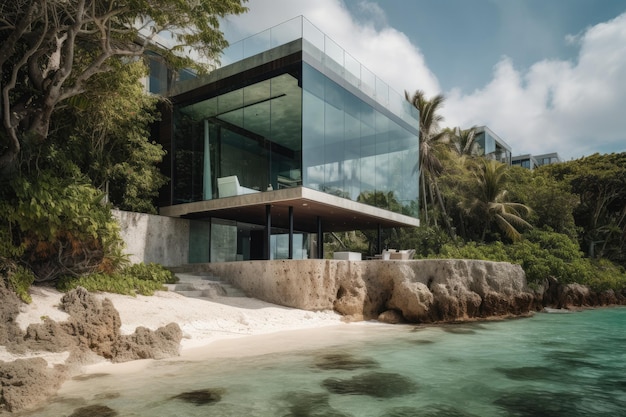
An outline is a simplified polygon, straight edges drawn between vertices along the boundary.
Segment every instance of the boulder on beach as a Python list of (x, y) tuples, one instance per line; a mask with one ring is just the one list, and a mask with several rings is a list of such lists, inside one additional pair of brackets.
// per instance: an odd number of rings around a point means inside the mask
[(0, 371), (0, 410), (17, 411), (35, 406), (54, 394), (75, 364), (94, 354), (118, 362), (148, 358), (159, 359), (178, 355), (183, 333), (177, 323), (171, 323), (154, 331), (143, 327), (137, 328), (133, 335), (121, 335), (121, 322), (119, 314), (109, 299), (100, 300), (81, 286), (69, 292), (61, 298), (61, 308), (69, 314), (69, 319), (59, 323), (47, 317), (42, 317), (43, 322), (30, 324), (24, 333), (15, 321), (19, 313), (19, 300), (9, 291), (0, 287), (3, 302), (0, 305), (0, 316), (4, 325), (0, 328), (0, 340), (9, 351), (27, 355), (33, 352), (69, 352), (65, 365), (52, 367), (42, 358), (18, 359), (12, 362), (1, 362)]

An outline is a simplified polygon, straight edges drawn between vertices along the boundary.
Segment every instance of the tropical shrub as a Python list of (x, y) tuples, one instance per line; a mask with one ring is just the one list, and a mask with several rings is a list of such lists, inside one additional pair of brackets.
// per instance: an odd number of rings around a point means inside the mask
[(41, 171), (31, 177), (18, 176), (12, 179), (0, 192), (3, 198), (0, 204), (0, 216), (4, 221), (0, 226), (0, 235), (3, 241), (0, 256), (8, 266), (11, 262), (29, 269), (35, 276), (34, 282), (54, 282), (62, 275), (79, 275), (96, 272), (112, 273), (127, 263), (127, 258), (122, 254), (123, 242), (119, 234), (119, 226), (112, 216), (110, 208), (102, 203), (103, 195), (81, 177), (63, 179), (48, 171)]
[(29, 293), (29, 289), (35, 279), (34, 273), (28, 269), (24, 267), (20, 266), (16, 266), (14, 270), (8, 271), (7, 277), (8, 277), (9, 286), (17, 295), (23, 302), (27, 303), (31, 303), (32, 299)]
[(140, 263), (128, 266), (117, 272), (111, 274), (107, 274), (98, 272), (83, 276), (78, 277), (72, 276), (65, 276), (60, 279), (57, 285), (57, 289), (66, 292), (79, 286), (83, 287), (89, 291), (101, 291), (135, 296), (137, 293), (143, 295), (153, 295), (155, 291), (164, 289), (164, 283), (174, 283), (178, 280), (173, 273), (162, 266), (158, 264), (150, 263), (148, 264)]
[(525, 234), (524, 239), (510, 245), (506, 245), (499, 241), (488, 244), (481, 244), (474, 242), (469, 242), (457, 245), (451, 243), (443, 245), (439, 254), (430, 256), (434, 258), (442, 258), (475, 259), (504, 262), (509, 262), (521, 265), (525, 272), (528, 282), (535, 285), (543, 283), (546, 278), (551, 277), (555, 278), (562, 283), (577, 283), (589, 286), (597, 290), (613, 289), (618, 290), (626, 287), (626, 274), (624, 269), (606, 260), (597, 261), (584, 257), (576, 241), (567, 235), (558, 233), (548, 230), (532, 230)]

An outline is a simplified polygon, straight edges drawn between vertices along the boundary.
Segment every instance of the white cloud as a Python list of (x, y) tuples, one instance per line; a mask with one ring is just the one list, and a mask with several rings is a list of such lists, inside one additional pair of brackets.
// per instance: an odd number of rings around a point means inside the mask
[[(566, 160), (599, 151), (626, 151), (626, 40), (626, 13), (612, 20), (589, 28), (580, 34), (569, 35), (562, 41), (580, 47), (577, 61), (543, 60), (525, 69), (516, 68), (513, 61), (504, 56), (494, 67), (492, 80), (483, 87), (465, 95), (456, 88), (445, 93), (447, 98), (442, 112), (446, 119), (443, 125), (468, 127), (475, 125), (487, 125), (513, 147), (513, 154), (559, 152)], [(361, 1), (356, 16), (351, 15), (341, 0), (250, 0), (248, 14), (227, 18), (223, 25), (228, 38), (233, 41), (257, 33), (301, 14), (399, 93), (421, 89), (431, 96), (440, 92), (439, 82), (427, 65), (419, 47), (403, 33), (387, 25), (387, 19), (380, 7), (366, 0)]]
[(566, 159), (578, 157), (599, 151), (626, 151), (626, 56), (626, 13), (612, 20), (592, 27), (576, 37), (580, 49), (577, 62), (547, 60), (539, 62), (526, 70), (515, 69), (510, 59), (504, 57), (494, 66), (493, 79), (486, 86), (464, 96), (457, 90), (450, 91), (443, 112), (449, 124), (467, 127), (473, 125), (487, 125), (512, 146), (515, 153), (541, 153), (557, 151)]
[(384, 13), (376, 3), (361, 1), (358, 8), (363, 15), (362, 21), (351, 15), (341, 0), (250, 0), (247, 4), (249, 12), (239, 16), (227, 18), (223, 25), (224, 32), (232, 42), (259, 32), (300, 15), (306, 18), (362, 64), (399, 93), (403, 94), (404, 90), (412, 91), (419, 88), (430, 94), (437, 94), (440, 90), (438, 80), (426, 65), (423, 55), (405, 34), (388, 26)]

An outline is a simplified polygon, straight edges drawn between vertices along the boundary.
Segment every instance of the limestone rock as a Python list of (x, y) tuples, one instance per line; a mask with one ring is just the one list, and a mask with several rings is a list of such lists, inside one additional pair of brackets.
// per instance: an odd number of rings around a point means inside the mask
[(182, 338), (182, 331), (177, 323), (171, 323), (154, 331), (152, 331), (144, 327), (140, 327), (136, 329), (135, 333), (131, 335), (121, 336), (115, 347), (113, 361), (116, 362), (122, 362), (139, 359), (162, 359), (168, 357), (179, 355), (180, 346), (180, 342)]
[(18, 359), (12, 362), (4, 362), (0, 361), (0, 411), (5, 410), (11, 412), (31, 408), (53, 395), (60, 386), (65, 378), (65, 373), (64, 369), (59, 367), (53, 368), (49, 368), (46, 361), (41, 358), (32, 358), (30, 359)]
[(41, 358), (2, 363), (0, 367), (0, 381), (2, 388), (0, 395), (0, 405), (10, 411), (16, 411), (36, 405), (52, 395), (58, 388), (70, 369), (74, 369), (80, 363), (89, 362), (94, 354), (119, 362), (136, 359), (153, 358), (158, 359), (178, 355), (183, 333), (177, 323), (171, 323), (154, 331), (140, 327), (131, 335), (122, 336), (120, 332), (121, 322), (119, 314), (109, 299), (99, 300), (82, 287), (66, 293), (61, 299), (62, 307), (70, 316), (66, 322), (58, 323), (50, 319), (45, 319), (43, 323), (29, 325), (25, 335), (15, 323), (19, 307), (11, 302), (11, 294), (0, 293), (3, 297), (0, 310), (5, 325), (0, 332), (0, 337), (5, 338), (7, 347), (12, 346), (12, 351), (26, 352), (32, 350), (55, 352), (69, 351), (70, 355), (63, 368), (49, 368), (45, 360)]
[(337, 292), (336, 299), (333, 304), (333, 309), (343, 315), (358, 320), (362, 320), (364, 317), (364, 307), (367, 294), (367, 290), (361, 281), (351, 282), (352, 285), (341, 285)]
[(308, 310), (332, 309), (351, 319), (374, 319), (387, 310), (399, 310), (407, 321), (420, 322), (454, 321), (516, 314), (526, 314), (536, 308), (536, 295), (527, 288), (525, 275), (520, 266), (507, 263), (466, 260), (357, 261), (335, 260), (309, 260), (294, 262), (276, 260), (272, 261), (240, 263), (218, 263), (208, 265), (208, 271), (233, 283), (250, 295), (272, 303)]
[(23, 333), (16, 322), (16, 319), (19, 313), (19, 309), (20, 301), (16, 295), (1, 283), (0, 284), (0, 345), (5, 346), (10, 350), (14, 350), (12, 348), (17, 340), (21, 339)]
[(591, 290), (587, 287), (579, 284), (567, 284), (559, 286), (558, 295), (559, 304), (561, 308), (581, 307), (593, 305), (591, 300), (592, 298)]
[(119, 314), (109, 299), (105, 299), (101, 302), (84, 288), (79, 287), (64, 295), (61, 300), (63, 309), (70, 315), (70, 319), (62, 325), (68, 334), (78, 339), (79, 346), (92, 350), (99, 355), (109, 359), (113, 358), (113, 348), (120, 335), (121, 320)]
[(433, 304), (434, 298), (433, 294), (425, 284), (421, 282), (412, 282), (407, 279), (402, 279), (398, 276), (398, 282), (396, 282), (390, 299), (387, 305), (388, 308), (400, 311), (402, 316), (409, 322), (415, 322), (428, 321), (429, 312)]
[(604, 306), (611, 305), (615, 305), (619, 303), (618, 297), (614, 290), (607, 290), (599, 293), (597, 299), (597, 304), (600, 305)]
[(377, 319), (381, 322), (389, 324), (398, 324), (405, 323), (405, 320), (401, 312), (397, 310), (391, 309), (392, 310), (387, 310), (380, 314)]
[(62, 325), (51, 319), (44, 319), (44, 323), (32, 324), (27, 327), (23, 345), (30, 350), (34, 350), (54, 352), (61, 352), (70, 350), (77, 346), (77, 341), (67, 333)]

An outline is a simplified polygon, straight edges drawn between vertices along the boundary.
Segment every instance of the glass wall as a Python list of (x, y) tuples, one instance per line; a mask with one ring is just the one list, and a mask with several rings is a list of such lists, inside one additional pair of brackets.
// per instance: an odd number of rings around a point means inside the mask
[[(295, 74), (289, 72), (189, 105), (175, 108), (175, 134), (174, 203), (180, 203), (210, 199), (264, 190), (271, 184), (274, 189), (301, 185), (301, 99), (297, 70)], [(232, 184), (226, 185), (224, 179), (236, 177)]]
[(392, 116), (385, 109), (358, 97), (308, 64), (303, 63), (302, 122), (303, 154), (303, 186), (416, 217), (416, 204), (418, 192), (417, 175), (414, 169), (418, 160), (418, 134), (399, 119)]
[(476, 142), (484, 153), (484, 155), (505, 164), (510, 165), (512, 160), (511, 147), (501, 139), (493, 134), (487, 129), (480, 128), (480, 129), (476, 135)]
[[(263, 226), (214, 218), (213, 219), (195, 220), (191, 222), (189, 241), (189, 250), (188, 263), (226, 262), (259, 259), (264, 259), (265, 232)], [(270, 239), (270, 259), (289, 259), (289, 238), (288, 231), (280, 228), (272, 228), (272, 235)], [(315, 255), (314, 238), (308, 233), (293, 233), (293, 259), (307, 259)]]
[[(302, 82), (298, 77), (299, 71), (291, 71), (185, 106), (175, 108), (175, 138), (174, 197), (175, 203), (205, 200), (266, 190), (270, 184), (273, 190), (301, 185), (331, 194), (416, 217), (418, 185), (415, 167), (418, 159), (418, 141), (417, 132), (374, 102), (363, 100), (306, 63), (302, 63)], [(231, 181), (230, 185), (223, 184), (227, 180)]]
[[(311, 43), (303, 44), (302, 61), (282, 68), (274, 64), (235, 84), (219, 82), (209, 96), (191, 104), (174, 106), (173, 187), (174, 204), (219, 198), (301, 185), (324, 192), (415, 217), (418, 213), (418, 116), (407, 101), (392, 94), (388, 86), (373, 77), (375, 88), (368, 90), (368, 72), (360, 65), (352, 65), (348, 55), (326, 37), (320, 37), (324, 42), (324, 52)], [(360, 74), (347, 73), (349, 67)]]

